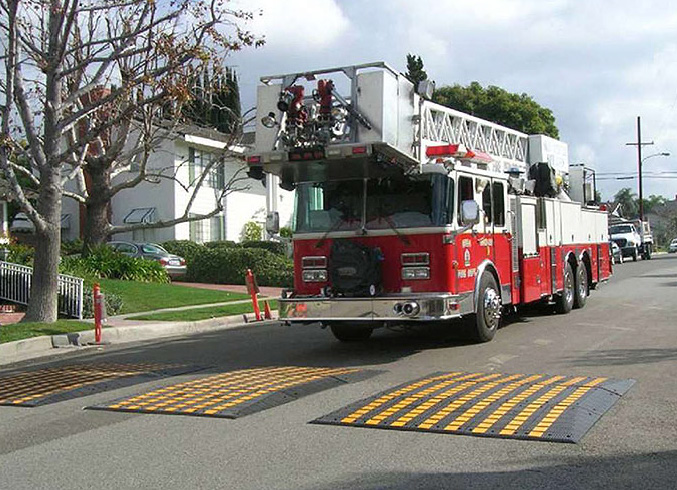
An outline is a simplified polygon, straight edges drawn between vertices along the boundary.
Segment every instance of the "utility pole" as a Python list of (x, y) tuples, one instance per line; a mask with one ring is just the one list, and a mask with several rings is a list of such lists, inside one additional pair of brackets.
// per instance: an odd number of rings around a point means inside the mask
[(627, 143), (625, 145), (633, 146), (637, 146), (638, 160), (638, 176), (639, 198), (639, 215), (640, 221), (643, 221), (644, 216), (643, 209), (643, 197), (642, 174), (642, 146), (649, 146), (654, 144), (654, 141), (648, 142), (642, 142), (641, 135), (641, 119), (639, 115), (637, 118), (637, 142)]

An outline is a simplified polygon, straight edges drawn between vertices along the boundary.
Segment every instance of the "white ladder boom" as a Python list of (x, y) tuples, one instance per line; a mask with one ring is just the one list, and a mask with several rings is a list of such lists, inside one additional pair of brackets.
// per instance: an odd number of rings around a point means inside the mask
[(520, 132), (432, 102), (426, 100), (421, 103), (421, 116), (418, 140), (418, 158), (423, 164), (426, 160), (425, 151), (428, 146), (444, 144), (462, 144), (471, 149), (489, 154), (496, 162), (492, 169), (502, 173), (512, 167), (518, 168), (522, 171), (526, 171), (527, 167), (528, 135)]

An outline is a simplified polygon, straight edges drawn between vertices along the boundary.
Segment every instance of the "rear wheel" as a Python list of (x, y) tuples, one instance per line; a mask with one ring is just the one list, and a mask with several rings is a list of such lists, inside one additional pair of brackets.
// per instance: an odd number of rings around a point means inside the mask
[(370, 337), (373, 331), (373, 327), (366, 325), (346, 323), (331, 323), (329, 326), (336, 339), (343, 342), (354, 342), (366, 340)]
[(587, 266), (582, 261), (576, 269), (575, 292), (574, 303), (573, 308), (583, 308), (586, 302), (589, 290), (588, 275)]
[(480, 283), (478, 299), (475, 317), (475, 325), (472, 333), (474, 339), (480, 342), (486, 342), (492, 340), (500, 323), (502, 307), (500, 294), (495, 278), (490, 274), (484, 274), (481, 278)]
[(561, 294), (557, 296), (556, 304), (556, 308), (559, 313), (565, 314), (570, 312), (574, 305), (575, 287), (575, 280), (573, 270), (570, 263), (567, 262), (564, 269), (564, 277), (563, 275), (564, 288)]

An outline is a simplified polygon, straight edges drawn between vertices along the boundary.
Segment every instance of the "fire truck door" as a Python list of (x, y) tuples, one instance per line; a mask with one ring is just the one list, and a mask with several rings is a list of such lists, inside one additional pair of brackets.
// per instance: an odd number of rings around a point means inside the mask
[(520, 199), (519, 212), (519, 221), (521, 229), (520, 239), (522, 252), (521, 256), (521, 290), (522, 302), (526, 303), (538, 300), (541, 296), (541, 277), (542, 273), (541, 260), (538, 248), (537, 215), (537, 202), (536, 198), (522, 196)]
[[(509, 289), (511, 282), (511, 248), (512, 242), (509, 235), (509, 225), (506, 215), (507, 189), (504, 181), (492, 179), (491, 184), (491, 229), (488, 234), (486, 242), (487, 250), (492, 261), (495, 265), (501, 282), (502, 291)], [(507, 300), (507, 296), (502, 299)]]

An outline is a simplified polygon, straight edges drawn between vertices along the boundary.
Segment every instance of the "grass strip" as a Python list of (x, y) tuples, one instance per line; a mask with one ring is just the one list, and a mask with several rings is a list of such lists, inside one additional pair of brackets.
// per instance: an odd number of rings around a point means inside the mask
[(19, 323), (0, 326), (0, 343), (4, 343), (14, 341), (35, 337), (49, 335), (54, 335), (81, 331), (93, 329), (93, 324), (75, 320), (59, 320), (54, 323)]
[(107, 279), (101, 279), (99, 281), (103, 293), (109, 292), (120, 296), (123, 301), (121, 314), (142, 312), (168, 308), (206, 304), (220, 303), (248, 298), (248, 295), (241, 293), (209, 290), (169, 284), (146, 283), (131, 281)]
[[(239, 304), (202, 308), (197, 308), (186, 310), (156, 313), (135, 316), (126, 318), (129, 320), (154, 321), (196, 321), (208, 319), (249, 313), (253, 313), (253, 307), (251, 303), (239, 303)], [(277, 301), (269, 299), (268, 303), (271, 310), (277, 309)], [(263, 315), (264, 303), (261, 299), (259, 303)]]

